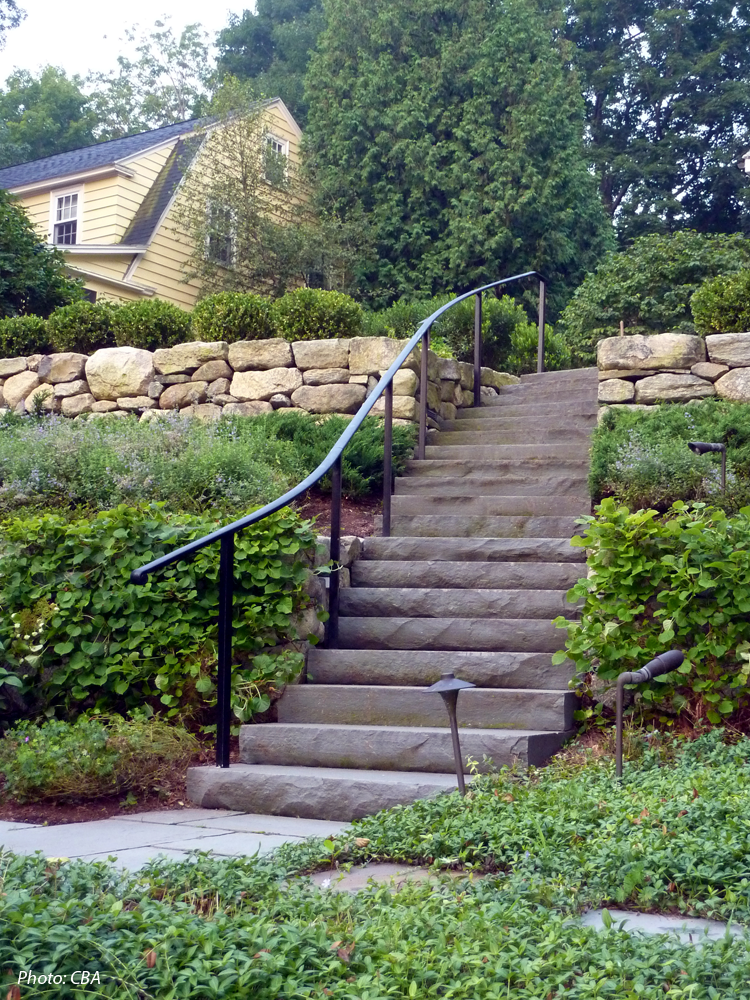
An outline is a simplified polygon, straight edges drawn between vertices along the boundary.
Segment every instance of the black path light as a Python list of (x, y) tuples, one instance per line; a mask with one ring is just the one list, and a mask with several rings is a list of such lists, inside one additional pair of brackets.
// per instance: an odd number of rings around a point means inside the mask
[(720, 443), (689, 442), (688, 446), (696, 455), (702, 455), (706, 453), (717, 452), (721, 453), (722, 459), (722, 469), (721, 474), (722, 492), (726, 492), (726, 444)]
[(619, 780), (622, 775), (622, 745), (624, 688), (625, 684), (636, 684), (649, 681), (655, 677), (672, 671), (681, 665), (684, 659), (684, 654), (678, 650), (672, 650), (662, 654), (650, 661), (636, 672), (624, 672), (617, 677), (616, 704), (616, 776)]
[(461, 795), (465, 796), (465, 786), (457, 723), (457, 704), (458, 694), (461, 689), (476, 687), (473, 683), (456, 678), (452, 672), (446, 672), (441, 675), (441, 679), (428, 688), (429, 692), (439, 693), (443, 699), (449, 716), (458, 784)]

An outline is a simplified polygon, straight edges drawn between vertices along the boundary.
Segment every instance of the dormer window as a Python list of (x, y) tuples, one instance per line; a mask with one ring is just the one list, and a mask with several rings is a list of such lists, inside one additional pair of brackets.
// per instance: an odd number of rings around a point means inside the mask
[(79, 242), (79, 228), (81, 201), (81, 191), (77, 190), (63, 193), (53, 193), (52, 198), (51, 213), (52, 223), (50, 236), (53, 244), (62, 246), (73, 245)]

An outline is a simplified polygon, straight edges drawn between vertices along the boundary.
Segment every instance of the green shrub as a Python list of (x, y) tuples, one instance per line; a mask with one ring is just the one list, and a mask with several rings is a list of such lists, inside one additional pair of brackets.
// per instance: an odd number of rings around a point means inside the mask
[(703, 334), (709, 334), (729, 332), (745, 332), (750, 330), (750, 269), (745, 269), (731, 275), (722, 275), (705, 281), (691, 298), (691, 306), (697, 331)]
[(49, 337), (55, 352), (73, 352), (90, 354), (101, 348), (116, 346), (114, 335), (114, 316), (119, 307), (107, 301), (94, 303), (82, 301), (53, 310), (48, 320)]
[(722, 510), (677, 502), (661, 519), (655, 509), (632, 512), (609, 497), (596, 508), (596, 515), (582, 518), (586, 531), (572, 543), (588, 550), (588, 576), (570, 589), (569, 599), (583, 602), (580, 621), (573, 622), (559, 617), (555, 623), (568, 632), (565, 652), (555, 654), (555, 663), (570, 657), (583, 677), (592, 671), (611, 684), (620, 672), (635, 669), (672, 646), (685, 651), (685, 662), (676, 672), (659, 677), (656, 683), (642, 686), (643, 705), (670, 714), (685, 712), (693, 724), (704, 717), (714, 724), (747, 707), (750, 675), (750, 507), (729, 519)]
[(3, 795), (20, 802), (52, 799), (59, 801), (90, 799), (127, 792), (144, 793), (152, 790), (179, 769), (184, 768), (197, 748), (197, 741), (183, 728), (156, 718), (90, 718), (83, 716), (73, 723), (52, 719), (39, 725), (21, 721), (0, 740), (0, 768), (5, 780)]
[(308, 340), (357, 337), (362, 330), (363, 308), (349, 296), (341, 292), (307, 288), (300, 288), (285, 294), (272, 304), (272, 318), (279, 335), (290, 342)]
[[(125, 712), (146, 705), (173, 713), (200, 712), (215, 702), (216, 620), (218, 605), (218, 545), (203, 549), (190, 560), (173, 565), (153, 576), (145, 587), (130, 585), (129, 572), (146, 562), (215, 529), (221, 523), (214, 518), (169, 513), (160, 504), (141, 509), (122, 507), (73, 521), (56, 513), (4, 521), (0, 535), (0, 646), (3, 666), (22, 680), (23, 687), (2, 685), (6, 715), (61, 714), (68, 718), (86, 710)], [(315, 538), (313, 526), (285, 508), (236, 536), (234, 615), (235, 684), (255, 683), (259, 667), (247, 661), (266, 647), (296, 637), (293, 616), (309, 603), (304, 587)], [(246, 691), (238, 700), (247, 709)]]
[(210, 295), (200, 301), (193, 310), (192, 317), (194, 339), (202, 341), (226, 341), (230, 343), (243, 340), (255, 340), (271, 338), (277, 336), (271, 306), (271, 301), (256, 294), (225, 291)]
[(168, 348), (191, 339), (191, 314), (168, 301), (158, 299), (126, 303), (113, 312), (112, 327), (115, 341), (118, 346), (130, 346), (151, 351), (162, 348)]
[(48, 354), (51, 350), (48, 329), (46, 320), (37, 316), (26, 315), (4, 318), (0, 318), (0, 357), (9, 358), (22, 356), (26, 357), (35, 354)]

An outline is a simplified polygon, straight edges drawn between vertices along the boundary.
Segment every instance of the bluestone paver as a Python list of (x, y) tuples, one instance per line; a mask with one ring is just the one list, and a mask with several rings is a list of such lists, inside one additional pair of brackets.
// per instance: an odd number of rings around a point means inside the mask
[(193, 820), (191, 825), (207, 829), (220, 829), (238, 832), (249, 832), (306, 838), (312, 836), (320, 836), (325, 837), (338, 834), (347, 829), (348, 825), (340, 822), (290, 817), (237, 813), (218, 818), (211, 815), (214, 811), (206, 809), (207, 818)]
[[(749, 930), (737, 924), (728, 925), (724, 922), (698, 918), (659, 914), (650, 914), (608, 909), (614, 930), (624, 923), (623, 929), (630, 933), (639, 931), (650, 935), (669, 933), (679, 938), (682, 942), (697, 945), (709, 940), (716, 940), (722, 938), (728, 933), (732, 936), (744, 936)], [(605, 928), (601, 910), (590, 910), (580, 918), (580, 924), (601, 930)]]
[[(164, 846), (183, 851), (198, 850), (210, 850), (213, 854), (233, 857), (250, 856), (255, 854), (266, 855), (282, 845), (291, 841), (301, 843), (303, 838), (295, 838), (286, 836), (264, 835), (249, 833), (230, 833), (222, 831), (214, 831), (207, 836), (197, 837), (192, 840), (179, 840)], [(183, 828), (198, 832), (195, 828)]]
[(19, 854), (32, 854), (38, 850), (49, 856), (81, 857), (93, 854), (113, 854), (129, 849), (156, 845), (197, 838), (214, 839), (216, 831), (175, 825), (127, 822), (119, 819), (102, 820), (45, 827), (35, 827), (6, 832), (1, 835), (2, 845), (7, 849)]

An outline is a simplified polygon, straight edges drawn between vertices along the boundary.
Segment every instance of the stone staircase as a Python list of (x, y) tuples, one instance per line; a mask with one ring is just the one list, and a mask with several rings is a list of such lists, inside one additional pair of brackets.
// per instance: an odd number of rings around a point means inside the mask
[(543, 764), (573, 730), (574, 695), (567, 689), (572, 667), (552, 666), (551, 654), (563, 645), (564, 634), (550, 623), (558, 615), (574, 616), (577, 610), (566, 602), (566, 592), (585, 571), (580, 550), (569, 545), (577, 517), (590, 510), (587, 488), (589, 438), (596, 421), (598, 380), (596, 368), (527, 376), (478, 408), (463, 411), (429, 435), (425, 461), (409, 461), (406, 475), (395, 482), (391, 536), (365, 539), (361, 558), (352, 565), (351, 587), (340, 591), (339, 647), (310, 649), (307, 684), (288, 686), (278, 704), (278, 723), (241, 727), (239, 764), (227, 769), (193, 768), (188, 777), (188, 795), (200, 805), (333, 820), (348, 820), (457, 786), (450, 733), (442, 699), (424, 690), (446, 670), (477, 685), (460, 693), (458, 708), (462, 754), (480, 762)]

